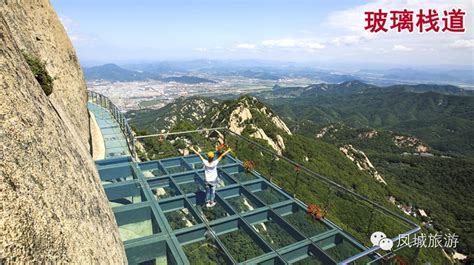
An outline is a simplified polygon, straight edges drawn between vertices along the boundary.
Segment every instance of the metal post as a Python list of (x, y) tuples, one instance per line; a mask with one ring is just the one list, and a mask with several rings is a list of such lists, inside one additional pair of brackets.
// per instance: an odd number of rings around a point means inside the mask
[(252, 146), (250, 146), (252, 150), (252, 156), (255, 163), (257, 159), (256, 153), (256, 149), (258, 148), (252, 148)]
[(114, 111), (113, 109), (114, 117), (117, 121), (118, 119), (118, 114), (119, 112), (117, 107), (115, 105), (114, 107)]
[(326, 197), (325, 208), (325, 215), (327, 215), (329, 211), (330, 207), (330, 199), (332, 196), (333, 190), (330, 185), (328, 188), (328, 193)]
[(238, 141), (239, 141), (237, 137), (235, 137), (235, 151), (236, 155), (237, 155), (239, 143)]
[(138, 159), (136, 151), (135, 143), (135, 139), (132, 135), (132, 157), (134, 157), (137, 161)]
[(273, 180), (274, 174), (274, 169), (276, 161), (276, 157), (274, 156), (272, 156), (272, 160), (270, 168), (270, 182), (274, 182), (271, 180)]
[(416, 264), (416, 262), (418, 258), (421, 248), (420, 247), (416, 247), (418, 248), (415, 248), (415, 254), (413, 258), (411, 260), (410, 258), (410, 263), (408, 264)]
[(374, 206), (372, 206), (372, 210), (369, 218), (369, 221), (366, 234), (369, 236), (370, 236), (371, 232), (372, 223), (374, 218), (375, 212), (376, 211)]
[(114, 110), (114, 117), (117, 122), (119, 119), (119, 113), (117, 107), (115, 107)]
[(300, 171), (299, 167), (297, 167), (295, 168), (296, 174), (296, 176), (294, 186), (293, 197), (296, 198), (296, 193), (299, 177)]

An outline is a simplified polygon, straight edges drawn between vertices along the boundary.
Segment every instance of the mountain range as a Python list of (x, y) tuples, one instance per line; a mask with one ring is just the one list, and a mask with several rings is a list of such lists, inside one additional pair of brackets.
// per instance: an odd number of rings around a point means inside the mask
[(281, 116), (307, 133), (314, 133), (314, 125), (341, 122), (356, 128), (369, 127), (411, 134), (420, 138), (437, 150), (453, 154), (474, 155), (474, 97), (472, 92), (454, 86), (420, 85), (411, 86), (401, 85), (386, 87), (380, 87), (357, 81), (351, 81), (338, 84), (320, 84), (303, 87), (276, 87), (271, 91), (256, 94), (260, 99), (269, 104)]
[[(317, 84), (309, 86), (288, 88), (276, 86), (271, 90), (252, 96), (244, 96), (237, 99), (221, 101), (208, 98), (183, 98), (158, 110), (144, 109), (127, 113), (131, 123), (143, 133), (226, 126), (235, 132), (248, 137), (320, 173), (331, 177), (336, 181), (386, 205), (390, 205), (387, 198), (394, 197), (399, 205), (416, 209), (424, 209), (428, 214), (427, 218), (416, 217), (420, 223), (427, 225), (427, 229), (445, 232), (454, 231), (462, 238), (457, 250), (467, 254), (471, 253), (474, 246), (472, 203), (463, 204), (459, 201), (474, 201), (472, 193), (474, 178), (473, 142), (474, 136), (474, 99), (470, 92), (456, 87), (432, 85), (379, 87), (358, 81), (350, 81), (339, 84)], [(433, 264), (444, 263), (442, 256), (433, 251), (422, 255)]]
[(105, 64), (105, 65), (89, 67), (84, 67), (83, 70), (86, 80), (90, 81), (99, 80), (103, 80), (119, 82), (134, 81), (158, 80), (165, 82), (174, 82), (187, 84), (210, 83), (216, 83), (215, 81), (204, 78), (193, 76), (184, 75), (174, 76), (164, 76), (159, 73), (153, 72), (149, 72), (137, 70), (131, 70), (123, 68), (115, 64)]

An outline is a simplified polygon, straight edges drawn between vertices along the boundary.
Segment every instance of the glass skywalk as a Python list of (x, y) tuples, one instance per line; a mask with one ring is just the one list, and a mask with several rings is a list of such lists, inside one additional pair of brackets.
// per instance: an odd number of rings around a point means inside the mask
[[(180, 156), (166, 156), (162, 159), (138, 163), (132, 144), (136, 141), (125, 119), (111, 102), (100, 94), (90, 92), (89, 108), (95, 115), (103, 134), (107, 152), (106, 159), (95, 161), (106, 194), (114, 213), (127, 256), (129, 264), (367, 264), (389, 264), (394, 253), (408, 250), (400, 248), (392, 252), (384, 252), (370, 244), (370, 231), (384, 231), (390, 239), (404, 233), (415, 233), (419, 228), (416, 224), (318, 174), (247, 139), (227, 130), (218, 131), (217, 129), (188, 132), (169, 133), (165, 136), (159, 135), (164, 141), (184, 137), (195, 145), (208, 149), (219, 138), (235, 148), (234, 154), (225, 157), (218, 169), (220, 181), (216, 196), (217, 205), (212, 208), (204, 207), (205, 192), (204, 175), (200, 159), (196, 155)], [(312, 203), (328, 206), (326, 218), (318, 219), (307, 214), (307, 206)], [(245, 161), (255, 161), (258, 166), (253, 171), (243, 166)], [(109, 139), (108, 134), (115, 135)]]
[(102, 107), (91, 102), (88, 102), (88, 108), (94, 115), (97, 123), (101, 131), (105, 146), (105, 159), (119, 156), (130, 156), (130, 154), (127, 141), (118, 123), (108, 110)]
[[(202, 168), (194, 168), (191, 162), (198, 158), (194, 155), (134, 164), (129, 157), (97, 161), (98, 170), (104, 185), (104, 189), (113, 209), (130, 264), (154, 263), (158, 261), (164, 264), (207, 264), (206, 261), (218, 264), (243, 262), (250, 263), (275, 264), (293, 263), (300, 264), (335, 264), (366, 249), (364, 246), (327, 219), (318, 220), (306, 214), (306, 206), (272, 183), (263, 178), (255, 171), (246, 173), (253, 177), (239, 178), (237, 172), (245, 172), (241, 162), (230, 156), (225, 157), (226, 162), (218, 168), (221, 183), (217, 189), (217, 205), (211, 209), (204, 206), (205, 194), (203, 172)], [(160, 172), (156, 175), (151, 176), (148, 172)]]

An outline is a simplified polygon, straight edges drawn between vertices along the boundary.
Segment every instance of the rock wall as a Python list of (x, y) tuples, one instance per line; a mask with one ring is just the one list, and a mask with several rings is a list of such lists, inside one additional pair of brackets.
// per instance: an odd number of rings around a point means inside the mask
[[(127, 262), (113, 214), (108, 204), (96, 170), (88, 150), (89, 142), (89, 119), (86, 107), (86, 86), (73, 48), (49, 1), (0, 1), (0, 140), (2, 144), (0, 155), (0, 245), (0, 263), (42, 263), (109, 264), (122, 264)], [(21, 48), (47, 62), (45, 67), (55, 79), (53, 85), (53, 94), (47, 97), (42, 90), (21, 54)]]
[(54, 91), (49, 97), (52, 104), (59, 109), (64, 110), (64, 114), (68, 116), (70, 121), (84, 144), (89, 143), (89, 127), (88, 114), (86, 106), (87, 98), (87, 90), (85, 81), (74, 49), (57, 15), (48, 0), (6, 0), (0, 0), (0, 8), (2, 15), (10, 30), (13, 38), (18, 48), (36, 56), (46, 63), (46, 68), (49, 74), (55, 79), (54, 84)]

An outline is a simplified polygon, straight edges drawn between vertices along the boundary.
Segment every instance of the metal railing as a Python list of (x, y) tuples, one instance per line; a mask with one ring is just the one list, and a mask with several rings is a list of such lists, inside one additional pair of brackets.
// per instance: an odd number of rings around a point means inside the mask
[(127, 121), (125, 117), (116, 105), (107, 97), (99, 93), (92, 91), (88, 90), (88, 101), (89, 101), (109, 111), (118, 124), (126, 139), (129, 151), (132, 156), (132, 158), (136, 158), (135, 141), (135, 137), (132, 130)]

